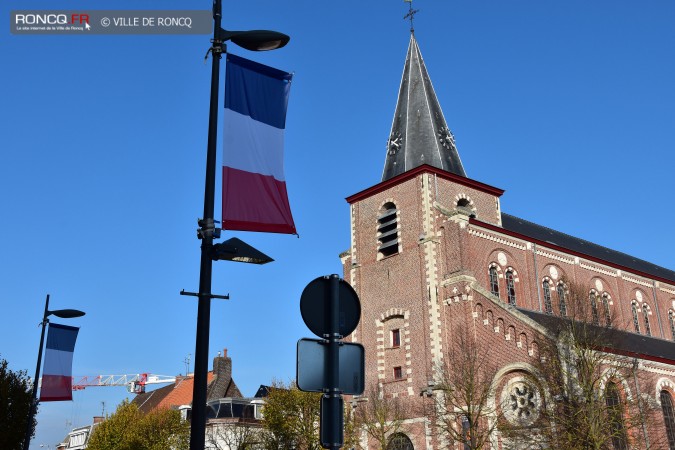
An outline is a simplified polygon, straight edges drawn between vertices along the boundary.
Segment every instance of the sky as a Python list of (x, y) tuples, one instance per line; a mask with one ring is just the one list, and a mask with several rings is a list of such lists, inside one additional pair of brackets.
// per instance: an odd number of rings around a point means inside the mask
[[(197, 219), (202, 215), (211, 64), (204, 62), (210, 35), (12, 35), (9, 31), (11, 9), (160, 9), (152, 0), (5, 0), (0, 5), (0, 273), (0, 354), (13, 370), (34, 374), (45, 298), (49, 293), (51, 309), (75, 308), (87, 312), (83, 318), (53, 320), (80, 328), (73, 361), (74, 376), (149, 373), (172, 376), (186, 372), (185, 358), (195, 353), (196, 299), (179, 295), (179, 291), (198, 291), (200, 246), (196, 237)], [(675, 270), (673, 232), (675, 220), (675, 3), (671, 0), (480, 0), (415, 0), (415, 35), (468, 177), (506, 190), (501, 203), (503, 211)], [(274, 29), (292, 36), (286, 48), (257, 54), (229, 44), (232, 53), (294, 73), (286, 125), (285, 170), (289, 198), (299, 236), (223, 231), (223, 238), (238, 237), (274, 258), (275, 262), (261, 266), (219, 261), (214, 264), (213, 292), (231, 297), (212, 302), (209, 359), (225, 347), (233, 362), (233, 376), (243, 395), (252, 396), (260, 384), (294, 379), (297, 339), (313, 336), (302, 321), (298, 304), (303, 288), (316, 277), (342, 272), (338, 255), (349, 248), (349, 211), (345, 198), (379, 182), (409, 39), (408, 4), (400, 0), (372, 0), (361, 2), (223, 0), (224, 29)], [(93, 416), (111, 412), (128, 394), (124, 387), (93, 387), (74, 393), (72, 402), (41, 403), (33, 448), (52, 448), (74, 427), (90, 424)], [(161, 10), (211, 9), (210, 1), (164, 0)], [(216, 195), (216, 218), (220, 218), (220, 192)]]

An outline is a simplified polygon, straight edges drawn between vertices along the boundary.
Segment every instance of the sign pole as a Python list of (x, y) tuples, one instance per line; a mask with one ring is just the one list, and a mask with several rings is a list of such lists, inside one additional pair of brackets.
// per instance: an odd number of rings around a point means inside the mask
[(322, 443), (326, 449), (339, 449), (343, 443), (343, 407), (343, 402), (341, 392), (339, 388), (339, 348), (341, 336), (339, 330), (340, 317), (339, 308), (339, 275), (332, 274), (329, 280), (329, 299), (328, 318), (329, 327), (328, 332), (327, 371), (327, 394), (324, 395), (326, 406), (321, 422), (326, 433)]
[[(320, 342), (302, 338), (298, 343), (297, 383), (300, 390), (311, 392), (322, 392), (321, 403), (320, 440), (323, 448), (338, 450), (344, 445), (344, 403), (342, 395), (345, 392), (359, 396), (363, 391), (364, 367), (364, 350), (361, 344), (342, 342), (342, 338), (355, 330), (360, 318), (360, 303), (357, 295), (351, 286), (336, 274), (317, 278), (308, 284), (301, 295), (300, 306), (303, 319), (310, 330), (322, 339)], [(341, 368), (341, 354), (343, 354), (345, 367)], [(312, 342), (323, 349), (319, 351)], [(306, 358), (314, 356), (311, 360)]]

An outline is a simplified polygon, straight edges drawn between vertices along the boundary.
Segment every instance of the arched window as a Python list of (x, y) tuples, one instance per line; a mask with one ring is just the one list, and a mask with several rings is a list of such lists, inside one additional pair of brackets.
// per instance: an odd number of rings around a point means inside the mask
[(499, 297), (499, 289), (498, 276), (497, 269), (495, 266), (491, 266), (489, 269), (490, 289), (492, 294), (498, 297)]
[(594, 325), (599, 325), (599, 318), (597, 305), (596, 296), (595, 292), (591, 292), (589, 295), (590, 305), (591, 307), (592, 321)]
[(557, 286), (557, 292), (559, 300), (559, 304), (560, 312), (561, 316), (566, 316), (567, 312), (566, 305), (566, 298), (565, 287), (563, 283), (559, 283)]
[(387, 450), (414, 450), (413, 444), (409, 438), (405, 434), (401, 433), (396, 433), (391, 436), (387, 445)]
[(668, 314), (670, 327), (672, 338), (674, 342), (675, 340), (675, 320), (674, 316), (675, 314), (673, 310), (669, 310)]
[(662, 390), (660, 394), (660, 398), (661, 404), (664, 420), (670, 450), (675, 450), (675, 417), (673, 409), (673, 403), (671, 395), (668, 391)]
[(549, 315), (553, 313), (551, 299), (551, 295), (550, 284), (548, 279), (543, 280), (543, 285), (544, 305), (546, 314), (550, 314)]
[(511, 305), (516, 306), (516, 297), (515, 282), (514, 275), (513, 271), (509, 269), (506, 273), (505, 277), (507, 286), (508, 302)]
[(602, 301), (604, 312), (605, 320), (605, 324), (607, 327), (611, 327), (611, 315), (609, 301), (609, 296), (606, 292), (602, 296)]
[(608, 414), (608, 423), (611, 433), (611, 437), (614, 450), (626, 450), (628, 449), (625, 425), (623, 419), (623, 409), (620, 398), (618, 388), (614, 382), (609, 382), (606, 387), (605, 396), (606, 403)]
[(643, 305), (644, 322), (645, 326), (645, 333), (647, 336), (651, 336), (651, 332), (649, 318), (648, 312), (649, 314), (649, 309), (648, 305), (644, 304)]
[(631, 305), (632, 314), (634, 327), (636, 333), (640, 334), (640, 329), (637, 308), (637, 304), (634, 300)]
[(377, 219), (378, 245), (378, 251), (382, 258), (398, 253), (398, 227), (397, 212), (398, 212), (394, 203), (389, 202), (384, 204), (380, 213)]

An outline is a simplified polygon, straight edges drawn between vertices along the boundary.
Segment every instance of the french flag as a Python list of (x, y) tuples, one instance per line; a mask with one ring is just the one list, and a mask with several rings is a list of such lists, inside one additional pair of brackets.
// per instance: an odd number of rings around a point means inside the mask
[(40, 402), (55, 401), (72, 400), (72, 364), (74, 348), (79, 328), (52, 323), (50, 323), (48, 333), (40, 394)]
[(284, 173), (283, 152), (286, 114), (292, 74), (233, 55), (227, 54), (224, 109), (224, 121), (222, 223), (222, 229), (297, 234), (289, 204)]

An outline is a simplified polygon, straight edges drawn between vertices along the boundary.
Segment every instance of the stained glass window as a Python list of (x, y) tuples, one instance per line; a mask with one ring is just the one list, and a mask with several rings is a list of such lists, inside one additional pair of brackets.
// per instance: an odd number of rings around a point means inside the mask
[(599, 325), (599, 318), (597, 304), (596, 298), (596, 294), (592, 291), (589, 296), (592, 317), (592, 321), (594, 325)]
[(548, 280), (544, 280), (543, 285), (544, 305), (546, 314), (551, 314), (553, 313), (551, 300), (551, 295), (550, 284)]
[(557, 295), (558, 293), (560, 312), (561, 316), (566, 316), (567, 312), (566, 305), (566, 297), (565, 288), (564, 284), (560, 283), (559, 283), (557, 287)]
[(649, 336), (651, 336), (650, 322), (648, 312), (649, 314), (649, 309), (647, 305), (645, 303), (643, 306), (644, 321), (645, 327), (645, 334)]
[(623, 410), (617, 386), (614, 382), (609, 382), (606, 387), (605, 395), (605, 399), (608, 410), (609, 427), (611, 431), (611, 438), (614, 450), (628, 450), (625, 425), (623, 419)]
[(640, 332), (640, 328), (637, 310), (637, 305), (635, 301), (633, 301), (631, 305), (633, 321), (635, 332), (639, 334)]
[(605, 320), (605, 324), (607, 327), (611, 327), (611, 315), (609, 301), (609, 297), (605, 292), (602, 297), (602, 301), (604, 312)]
[(513, 271), (510, 270), (506, 272), (507, 291), (508, 297), (508, 303), (514, 306), (516, 305), (516, 296), (515, 283), (514, 278)]
[(491, 293), (496, 296), (499, 297), (499, 289), (498, 276), (496, 267), (492, 266), (489, 270), (490, 285)]
[(669, 447), (670, 450), (675, 450), (675, 414), (674, 416), (672, 397), (668, 391), (662, 390), (660, 394), (661, 405), (664, 418), (664, 421), (668, 439)]
[(396, 433), (391, 437), (387, 446), (387, 450), (414, 450), (413, 444), (409, 438), (405, 434), (401, 433)]

